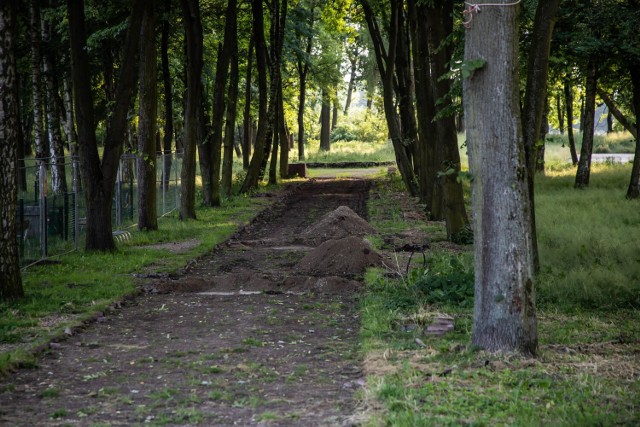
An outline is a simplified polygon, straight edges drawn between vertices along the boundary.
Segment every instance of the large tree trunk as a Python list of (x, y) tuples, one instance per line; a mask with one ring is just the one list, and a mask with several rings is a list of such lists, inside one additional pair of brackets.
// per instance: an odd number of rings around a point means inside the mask
[(172, 159), (172, 143), (174, 130), (173, 121), (173, 96), (168, 54), (169, 45), (170, 27), (169, 14), (171, 10), (171, 0), (164, 0), (165, 12), (166, 15), (162, 22), (161, 48), (162, 73), (164, 93), (164, 124), (163, 147), (163, 167), (162, 184), (165, 191), (168, 190), (171, 175)]
[(52, 23), (42, 18), (41, 26), (42, 30), (43, 52), (43, 68), (44, 80), (46, 87), (46, 99), (45, 106), (47, 121), (47, 131), (49, 138), (49, 153), (51, 168), (51, 183), (53, 194), (60, 194), (67, 191), (64, 156), (64, 145), (61, 130), (59, 105), (61, 105), (59, 93), (59, 86), (57, 74), (57, 61), (55, 55), (56, 50), (53, 41), (53, 33)]
[(583, 134), (581, 152), (574, 186), (577, 188), (583, 188), (588, 187), (590, 178), (591, 155), (593, 150), (594, 131), (595, 101), (597, 85), (597, 64), (595, 59), (589, 59), (587, 66), (587, 71), (584, 115)]
[(84, 1), (67, 0), (72, 67), (72, 77), (74, 88), (81, 166), (87, 210), (87, 221), (85, 249), (89, 251), (97, 250), (108, 251), (115, 249), (112, 231), (111, 211), (114, 187), (127, 126), (127, 114), (132, 104), (137, 84), (137, 55), (139, 44), (139, 31), (142, 19), (144, 0), (135, 0), (133, 5), (126, 37), (113, 110), (108, 121), (109, 125), (105, 139), (102, 162), (99, 156), (94, 124), (95, 120), (91, 86), (89, 60), (86, 47), (86, 37), (84, 13)]
[(157, 58), (155, 20), (155, 0), (145, 0), (145, 10), (141, 28), (140, 65), (139, 119), (138, 132), (138, 157), (137, 161), (138, 189), (138, 230), (158, 230), (157, 211), (156, 162), (157, 158), (155, 142), (157, 115)]
[(464, 204), (464, 195), (462, 185), (459, 180), (460, 164), (455, 117), (449, 114), (443, 114), (443, 110), (450, 107), (451, 102), (450, 98), (451, 80), (442, 77), (450, 71), (448, 65), (451, 61), (452, 53), (452, 48), (442, 46), (453, 32), (453, 5), (451, 1), (438, 4), (430, 10), (427, 19), (429, 27), (429, 47), (431, 62), (431, 80), (435, 102), (435, 112), (443, 115), (436, 122), (436, 132), (438, 140), (435, 149), (434, 156), (437, 178), (433, 189), (431, 213), (435, 219), (444, 219), (446, 223), (447, 237), (450, 241), (459, 242), (467, 240), (468, 220)]
[(323, 89), (321, 97), (322, 101), (320, 116), (320, 145), (319, 147), (320, 151), (330, 151), (331, 145), (330, 137), (331, 131), (331, 103), (329, 93), (327, 89)]
[(534, 179), (536, 168), (537, 152), (540, 136), (540, 132), (547, 94), (547, 82), (550, 44), (551, 38), (557, 15), (560, 0), (540, 0), (537, 6), (532, 35), (532, 44), (529, 55), (527, 69), (527, 76), (522, 121), (525, 158), (527, 170), (527, 181), (529, 188), (530, 202), (529, 213), (531, 217), (529, 223), (531, 227), (529, 231), (532, 242), (534, 271), (540, 271), (536, 229), (534, 190)]
[(575, 141), (573, 130), (573, 97), (572, 88), (569, 80), (564, 80), (564, 90), (566, 110), (567, 124), (567, 133), (572, 163), (575, 166), (578, 162), (578, 158), (576, 150)]
[(2, 226), (0, 237), (0, 301), (6, 301), (24, 296), (19, 265), (17, 238), (18, 230), (16, 222), (17, 190), (17, 174), (18, 108), (18, 102), (16, 65), (14, 53), (14, 36), (15, 30), (13, 2), (4, 1), (0, 5), (0, 185), (3, 189), (0, 193), (0, 222)]
[(534, 298), (534, 276), (531, 235), (529, 193), (524, 158), (519, 99), (518, 56), (518, 7), (508, 6), (481, 7), (483, 13), (475, 15), (465, 35), (464, 60), (469, 61), (483, 58), (486, 62), (482, 69), (475, 70), (473, 76), (463, 79), (463, 96), (472, 183), (472, 203), (474, 215), (474, 262), (475, 276), (474, 319), (472, 338), (473, 344), (488, 351), (518, 352), (533, 355), (537, 349), (537, 327)]
[[(238, 53), (236, 36), (230, 39), (231, 44), (230, 75), (226, 116), (226, 123), (224, 139), (224, 151), (222, 169), (222, 184), (221, 186), (223, 195), (227, 197), (231, 196), (231, 192), (233, 172), (233, 153), (235, 137), (235, 128), (236, 122), (239, 76)], [(235, 27), (232, 33), (236, 33)]]
[(253, 134), (252, 129), (253, 131), (251, 112), (251, 105), (252, 75), (254, 48), (254, 38), (252, 34), (250, 40), (247, 55), (247, 68), (245, 82), (245, 98), (243, 125), (243, 147), (242, 151), (243, 161), (243, 169), (247, 170), (249, 166), (252, 148)]
[(195, 181), (196, 167), (195, 156), (198, 143), (198, 109), (202, 108), (201, 101), (201, 79), (203, 64), (203, 38), (200, 14), (199, 0), (182, 0), (183, 15), (185, 32), (187, 64), (187, 89), (184, 112), (183, 149), (183, 162), (181, 174), (181, 192), (180, 219), (195, 219)]
[(626, 195), (627, 199), (636, 199), (640, 198), (640, 62), (636, 61), (629, 64), (629, 68), (630, 72), (633, 89), (633, 108), (635, 111), (635, 143), (636, 141), (633, 167), (629, 187)]

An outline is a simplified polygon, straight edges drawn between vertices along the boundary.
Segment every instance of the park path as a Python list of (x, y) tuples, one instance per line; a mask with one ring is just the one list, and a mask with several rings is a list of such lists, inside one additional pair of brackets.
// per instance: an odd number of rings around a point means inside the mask
[(39, 359), (37, 368), (20, 370), (0, 381), (0, 426), (68, 425), (94, 426), (103, 425), (271, 425), (330, 426), (351, 425), (356, 403), (353, 395), (363, 382), (357, 345), (359, 325), (357, 306), (359, 284), (351, 277), (327, 282), (322, 275), (297, 281), (289, 288), (283, 287), (287, 277), (295, 276), (294, 265), (311, 249), (298, 242), (299, 234), (325, 214), (342, 205), (347, 206), (366, 219), (366, 202), (370, 181), (362, 179), (313, 180), (288, 191), (286, 195), (209, 255), (193, 260), (180, 277), (146, 274), (140, 285), (146, 292), (67, 340), (53, 345), (51, 351)]

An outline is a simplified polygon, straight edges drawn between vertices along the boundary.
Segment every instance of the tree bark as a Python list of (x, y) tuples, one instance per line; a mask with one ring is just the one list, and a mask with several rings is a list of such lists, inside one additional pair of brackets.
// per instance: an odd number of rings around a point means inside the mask
[(247, 170), (249, 166), (251, 154), (253, 135), (252, 129), (251, 104), (252, 73), (254, 50), (254, 36), (252, 35), (250, 39), (247, 55), (247, 68), (245, 82), (245, 99), (243, 125), (244, 132), (243, 135), (243, 148), (242, 152), (243, 158), (243, 169)]
[(156, 163), (157, 159), (155, 139), (156, 135), (157, 109), (157, 55), (155, 22), (155, 0), (145, 0), (145, 7), (140, 36), (140, 70), (139, 109), (137, 174), (138, 182), (138, 230), (158, 230), (157, 211)]
[(332, 112), (331, 127), (331, 131), (332, 131), (337, 127), (338, 121), (338, 105), (337, 96), (336, 98), (332, 104)]
[(183, 15), (185, 32), (187, 65), (187, 83), (184, 113), (183, 146), (183, 162), (181, 174), (181, 192), (180, 219), (196, 219), (195, 206), (195, 179), (196, 167), (195, 156), (198, 143), (198, 109), (202, 108), (201, 101), (201, 79), (203, 64), (203, 38), (200, 14), (199, 0), (182, 0)]
[(530, 50), (527, 67), (527, 74), (522, 121), (525, 160), (527, 169), (527, 181), (529, 188), (529, 198), (530, 206), (528, 211), (531, 216), (529, 223), (531, 229), (527, 232), (531, 235), (534, 271), (538, 272), (540, 268), (536, 231), (534, 179), (536, 170), (537, 150), (540, 143), (540, 132), (547, 96), (547, 81), (549, 61), (550, 42), (556, 20), (560, 0), (540, 0), (536, 10), (532, 35), (532, 44)]
[(352, 95), (354, 90), (357, 68), (357, 54), (353, 57), (349, 57), (350, 65), (350, 77), (347, 92), (346, 100), (344, 110), (344, 115), (347, 116), (352, 102)]
[[(230, 77), (229, 84), (224, 141), (224, 150), (222, 170), (222, 194), (226, 197), (231, 196), (231, 192), (233, 172), (233, 153), (235, 137), (235, 127), (236, 123), (239, 75), (237, 40), (234, 35), (231, 40)], [(235, 27), (232, 32), (236, 33)]]
[(640, 62), (636, 61), (629, 64), (629, 68), (633, 89), (633, 100), (632, 105), (635, 112), (635, 143), (636, 141), (633, 167), (630, 182), (626, 196), (627, 199), (640, 199), (640, 115)]
[(562, 98), (560, 94), (559, 93), (555, 95), (556, 105), (556, 110), (558, 115), (559, 125), (559, 130), (561, 135), (565, 135), (565, 121), (564, 110), (562, 107)]
[(522, 153), (524, 149), (520, 116), (518, 62), (518, 7), (507, 5), (482, 8), (482, 13), (475, 15), (465, 35), (464, 60), (470, 61), (482, 58), (485, 62), (483, 68), (475, 70), (472, 76), (463, 80), (463, 96), (472, 183), (472, 202), (474, 217), (475, 297), (472, 344), (489, 351), (519, 352), (533, 356), (537, 349), (537, 327), (534, 298), (534, 276), (531, 235), (529, 191), (526, 167)]
[[(30, 21), (31, 43), (31, 63), (33, 114), (34, 118), (33, 123), (33, 129), (35, 144), (35, 154), (37, 167), (43, 163), (48, 156), (44, 128), (43, 99), (42, 72), (41, 74), (42, 66), (41, 39), (40, 27), (41, 23), (39, 2), (36, 0), (30, 0)], [(38, 167), (36, 174), (39, 173), (40, 168)]]
[(466, 236), (469, 223), (464, 204), (464, 195), (462, 185), (459, 180), (460, 164), (455, 119), (453, 115), (442, 114), (444, 109), (450, 106), (451, 102), (450, 98), (451, 83), (449, 79), (443, 77), (449, 70), (448, 64), (452, 61), (452, 48), (443, 45), (453, 32), (453, 2), (447, 1), (439, 3), (430, 10), (427, 17), (429, 29), (429, 48), (431, 63), (431, 82), (433, 86), (434, 111), (443, 115), (436, 122), (436, 129), (437, 141), (434, 152), (434, 158), (437, 178), (432, 193), (431, 212), (434, 219), (444, 219), (446, 223), (447, 237), (450, 241), (462, 242), (468, 239)]
[(171, 0), (164, 0), (165, 12), (166, 15), (162, 21), (161, 48), (162, 73), (164, 93), (164, 124), (163, 147), (163, 167), (162, 184), (165, 191), (168, 190), (170, 181), (172, 164), (172, 143), (174, 130), (173, 121), (173, 95), (168, 53), (169, 47), (170, 27), (169, 14), (171, 10)]
[(569, 81), (565, 79), (564, 84), (564, 90), (566, 111), (567, 123), (567, 132), (572, 162), (574, 166), (578, 164), (578, 158), (576, 150), (575, 141), (573, 130), (573, 95), (571, 85)]
[(67, 141), (68, 148), (72, 163), (73, 187), (73, 191), (77, 192), (81, 191), (81, 174), (79, 166), (79, 155), (78, 136), (76, 130), (72, 90), (72, 86), (69, 75), (64, 77), (63, 84), (63, 100), (65, 107), (64, 129)]
[(282, 91), (282, 86), (281, 84), (278, 100), (278, 109), (279, 113), (278, 130), (279, 137), (281, 141), (280, 164), (279, 176), (284, 179), (288, 177), (288, 171), (290, 144), (289, 135), (285, 121), (284, 112), (284, 105)]
[(57, 75), (58, 69), (55, 55), (56, 49), (54, 45), (53, 31), (52, 24), (43, 18), (41, 22), (43, 48), (43, 73), (46, 90), (46, 97), (45, 108), (47, 120), (47, 131), (49, 138), (49, 152), (51, 175), (51, 185), (53, 194), (61, 194), (67, 192), (67, 186), (65, 170), (64, 147), (61, 129), (60, 119), (61, 115), (59, 109), (61, 104), (59, 92), (59, 85)]
[(321, 97), (322, 101), (320, 116), (320, 145), (319, 147), (320, 151), (330, 151), (331, 145), (330, 137), (331, 129), (330, 130), (331, 122), (331, 103), (329, 94), (327, 89), (323, 89)]
[(0, 192), (0, 222), (2, 226), (0, 237), (0, 301), (7, 301), (22, 297), (24, 293), (19, 265), (17, 237), (19, 231), (16, 222), (17, 190), (17, 178), (18, 102), (16, 64), (14, 51), (16, 30), (14, 18), (14, 2), (1, 2), (0, 7), (0, 185), (3, 191)]
[(593, 149), (594, 129), (595, 101), (597, 85), (597, 63), (595, 58), (590, 58), (587, 65), (586, 91), (584, 102), (584, 119), (582, 145), (574, 187), (577, 188), (583, 188), (588, 187), (590, 178), (591, 157)]

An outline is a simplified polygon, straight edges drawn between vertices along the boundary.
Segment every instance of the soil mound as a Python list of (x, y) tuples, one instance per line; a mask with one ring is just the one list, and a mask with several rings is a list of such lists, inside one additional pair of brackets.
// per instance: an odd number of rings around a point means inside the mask
[(300, 260), (295, 268), (299, 272), (313, 275), (334, 276), (349, 276), (358, 275), (364, 273), (367, 268), (382, 265), (382, 258), (380, 254), (375, 251), (367, 241), (355, 236), (350, 236), (340, 239), (336, 239), (329, 240), (323, 243)]
[(325, 241), (332, 239), (341, 239), (350, 236), (357, 236), (362, 237), (368, 234), (373, 234), (377, 232), (367, 221), (362, 218), (347, 206), (340, 206), (322, 217), (317, 223), (303, 231), (300, 236), (303, 241), (317, 245)]

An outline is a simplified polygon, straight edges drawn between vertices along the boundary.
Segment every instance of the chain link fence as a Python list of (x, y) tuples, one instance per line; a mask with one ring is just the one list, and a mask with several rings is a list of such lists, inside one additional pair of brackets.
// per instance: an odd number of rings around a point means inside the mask
[[(22, 267), (61, 254), (83, 248), (86, 222), (86, 208), (77, 158), (66, 157), (54, 163), (51, 158), (39, 159), (26, 159), (20, 170), (17, 213), (19, 255)], [(126, 236), (127, 230), (136, 226), (138, 211), (137, 154), (124, 154), (121, 158), (115, 186), (112, 213), (113, 234), (117, 239)], [(180, 170), (182, 161), (180, 153), (158, 155), (156, 166), (157, 210), (159, 218), (179, 208)]]

